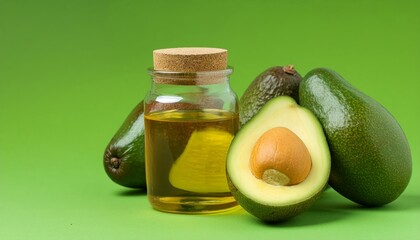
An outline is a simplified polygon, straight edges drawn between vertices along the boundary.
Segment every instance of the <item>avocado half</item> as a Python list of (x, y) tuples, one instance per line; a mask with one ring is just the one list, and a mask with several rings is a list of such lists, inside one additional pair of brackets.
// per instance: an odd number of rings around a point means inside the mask
[[(298, 105), (295, 100), (287, 96), (281, 96), (272, 99), (246, 124), (240, 130), (234, 138), (229, 149), (227, 157), (227, 175), (230, 189), (237, 202), (248, 212), (265, 222), (274, 222), (286, 220), (299, 214), (311, 207), (326, 187), (329, 178), (331, 162), (329, 148), (321, 125), (316, 117), (308, 110)], [(264, 133), (274, 128), (284, 128), (295, 134), (303, 143), (310, 154), (311, 162), (310, 170), (305, 179), (299, 183), (291, 185), (274, 185), (268, 181), (257, 178), (251, 170), (250, 161), (256, 144)], [(293, 162), (294, 158), (287, 161)], [(277, 147), (282, 148), (282, 144)]]

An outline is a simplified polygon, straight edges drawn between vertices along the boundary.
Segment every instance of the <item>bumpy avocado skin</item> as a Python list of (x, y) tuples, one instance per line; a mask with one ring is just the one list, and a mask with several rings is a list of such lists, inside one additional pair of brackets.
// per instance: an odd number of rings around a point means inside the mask
[(337, 73), (329, 69), (318, 68), (309, 72), (301, 82), (299, 94), (300, 104), (313, 112), (321, 122), (325, 132), (331, 153), (331, 172), (329, 182), (330, 186), (347, 198), (362, 205), (373, 207), (387, 204), (398, 198), (408, 185), (412, 172), (412, 159), (409, 144), (403, 131), (394, 117), (381, 105), (373, 99), (352, 86)]
[(298, 72), (293, 69), (289, 72), (285, 72), (285, 68), (294, 68), (290, 65), (285, 67), (279, 66), (269, 68), (256, 77), (252, 83), (248, 87), (240, 99), (239, 103), (240, 119), (241, 126), (243, 125), (251, 119), (261, 108), (266, 103), (271, 99), (278, 96), (286, 95), (292, 97), (299, 104), (299, 85), (302, 78)]
[(106, 148), (103, 158), (103, 162), (106, 173), (114, 182), (120, 185), (131, 188), (146, 188), (145, 165), (144, 133), (144, 110), (143, 101), (141, 101), (132, 111), (110, 141)]

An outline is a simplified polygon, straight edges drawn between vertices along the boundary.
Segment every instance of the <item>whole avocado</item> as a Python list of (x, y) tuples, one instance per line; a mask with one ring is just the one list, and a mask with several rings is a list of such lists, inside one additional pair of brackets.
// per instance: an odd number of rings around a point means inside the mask
[(103, 165), (108, 176), (116, 183), (123, 186), (131, 188), (146, 188), (145, 165), (144, 134), (144, 110), (143, 101), (141, 101), (131, 112), (126, 118), (124, 122), (107, 145), (103, 158)]
[(275, 97), (284, 95), (292, 97), (298, 104), (299, 100), (299, 85), (302, 78), (298, 72), (295, 69), (293, 65), (288, 65), (286, 66), (280, 66), (270, 67), (257, 76), (245, 91), (239, 101), (240, 121), (241, 125), (243, 125), (249, 121), (269, 100)]
[(331, 154), (331, 172), (329, 182), (330, 186), (347, 198), (362, 205), (373, 207), (387, 204), (398, 198), (408, 185), (412, 172), (412, 162), (410, 148), (404, 132), (394, 117), (381, 105), (373, 99), (355, 88), (337, 73), (329, 69), (318, 68), (309, 72), (302, 81), (299, 89), (300, 104), (313, 112), (320, 121), (326, 134)]

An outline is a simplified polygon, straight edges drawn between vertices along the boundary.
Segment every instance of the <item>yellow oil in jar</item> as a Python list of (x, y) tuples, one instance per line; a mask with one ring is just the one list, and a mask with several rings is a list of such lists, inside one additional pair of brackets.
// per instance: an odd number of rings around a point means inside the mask
[(204, 213), (215, 213), (230, 210), (238, 205), (229, 191), (225, 169), (227, 152), (231, 141), (239, 126), (238, 121), (238, 114), (219, 110), (205, 109), (207, 110), (164, 111), (151, 113), (145, 116), (146, 142), (146, 163), (149, 200), (154, 208), (158, 210), (168, 212), (197, 214)]

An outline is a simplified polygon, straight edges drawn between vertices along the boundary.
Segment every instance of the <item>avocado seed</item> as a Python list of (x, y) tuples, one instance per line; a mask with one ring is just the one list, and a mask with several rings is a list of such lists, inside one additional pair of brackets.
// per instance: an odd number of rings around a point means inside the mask
[(298, 184), (305, 180), (309, 173), (310, 172), (312, 163), (310, 154), (306, 146), (303, 142), (297, 135), (287, 128), (283, 127), (277, 127), (269, 130), (262, 134), (255, 144), (252, 151), (249, 163), (251, 172), (255, 177), (264, 181), (272, 185), (278, 185), (288, 186)]

